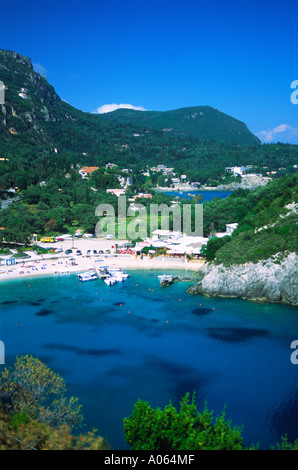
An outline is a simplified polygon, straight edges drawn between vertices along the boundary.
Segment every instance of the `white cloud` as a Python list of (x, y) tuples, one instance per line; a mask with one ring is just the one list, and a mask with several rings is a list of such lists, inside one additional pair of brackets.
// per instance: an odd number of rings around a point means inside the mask
[(298, 144), (298, 127), (293, 127), (287, 124), (281, 124), (275, 127), (276, 128), (261, 131), (256, 134), (260, 139), (264, 143), (280, 142), (287, 143)]
[(107, 104), (97, 108), (94, 112), (94, 113), (98, 114), (102, 114), (112, 112), (119, 109), (130, 109), (142, 111), (146, 111), (146, 109), (144, 107), (140, 106), (136, 106), (129, 104)]
[(32, 63), (34, 71), (40, 74), (40, 75), (44, 75), (44, 74), (48, 73), (48, 70), (43, 66), (39, 63)]

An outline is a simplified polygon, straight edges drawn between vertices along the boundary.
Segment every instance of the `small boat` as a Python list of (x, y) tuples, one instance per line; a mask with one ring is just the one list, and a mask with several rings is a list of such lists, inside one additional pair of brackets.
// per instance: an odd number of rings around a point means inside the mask
[(96, 273), (97, 272), (91, 271), (86, 271), (88, 272), (77, 274), (77, 275), (80, 280), (80, 281), (85, 282), (99, 279)]
[(105, 277), (104, 282), (108, 285), (112, 285), (118, 282), (119, 281), (115, 278), (111, 276), (110, 276), (106, 278)]
[(103, 278), (105, 283), (108, 285), (112, 285), (117, 283), (120, 282), (124, 282), (130, 275), (121, 269), (119, 268), (107, 268), (106, 273), (107, 271), (107, 275)]
[(126, 271), (122, 270), (124, 269), (118, 268), (114, 267), (116, 268), (108, 268), (109, 273), (110, 272), (117, 273), (125, 273), (126, 275)]
[(89, 271), (77, 273), (76, 276), (79, 277), (90, 274), (93, 274), (94, 272), (94, 270), (87, 270)]
[(127, 279), (130, 275), (121, 269), (119, 268), (109, 268), (108, 271), (110, 275), (114, 278), (118, 280), (118, 282), (122, 282)]
[(120, 282), (122, 282), (128, 278), (130, 276), (127, 273), (117, 272), (113, 273), (111, 273), (111, 276), (116, 279)]
[(110, 276), (108, 271), (107, 268), (101, 268), (97, 270), (97, 274), (99, 278), (100, 279), (104, 279)]

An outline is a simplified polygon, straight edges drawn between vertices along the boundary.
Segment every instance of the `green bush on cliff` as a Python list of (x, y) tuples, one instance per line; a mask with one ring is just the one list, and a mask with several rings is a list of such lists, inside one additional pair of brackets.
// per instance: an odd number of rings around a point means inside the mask
[(224, 411), (213, 423), (213, 415), (208, 409), (206, 405), (202, 413), (198, 412), (194, 394), (190, 402), (188, 392), (180, 402), (180, 410), (178, 411), (171, 403), (163, 409), (152, 409), (148, 403), (140, 400), (135, 405), (131, 416), (124, 419), (124, 435), (132, 450), (244, 450), (243, 439), (241, 435), (241, 428), (237, 427), (231, 427), (230, 421), (226, 420)]
[(238, 222), (238, 229), (233, 232), (232, 236), (220, 238), (210, 238), (202, 253), (208, 261), (213, 261), (218, 264), (222, 263), (227, 266), (233, 264), (242, 264), (248, 262), (257, 262), (271, 257), (279, 253), (285, 255), (290, 252), (297, 252), (298, 245), (297, 240), (297, 224), (298, 220), (297, 213), (294, 207), (298, 199), (298, 173), (276, 180), (263, 187), (251, 192), (237, 191), (223, 201), (217, 199), (206, 204), (204, 208), (204, 226), (205, 232), (210, 226), (210, 220), (214, 220), (217, 224), (214, 228), (218, 230), (224, 230), (226, 223)]

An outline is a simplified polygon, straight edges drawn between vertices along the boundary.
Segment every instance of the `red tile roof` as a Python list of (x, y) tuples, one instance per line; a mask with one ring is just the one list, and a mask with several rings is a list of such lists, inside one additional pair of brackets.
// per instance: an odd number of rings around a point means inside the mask
[(79, 170), (82, 171), (86, 173), (91, 173), (99, 169), (99, 167), (84, 167)]

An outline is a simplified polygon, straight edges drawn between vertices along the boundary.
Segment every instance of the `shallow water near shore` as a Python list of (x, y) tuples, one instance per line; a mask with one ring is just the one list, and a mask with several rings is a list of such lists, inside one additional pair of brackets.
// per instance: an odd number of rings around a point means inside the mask
[(226, 417), (232, 420), (232, 425), (242, 425), (246, 445), (259, 442), (262, 449), (274, 445), (286, 432), (290, 441), (298, 437), (298, 366), (291, 363), (291, 342), (298, 338), (298, 309), (282, 305), (254, 303), (235, 299), (213, 299), (200, 296), (191, 296), (185, 292), (190, 283), (180, 282), (161, 289), (157, 276), (161, 271), (131, 271), (131, 277), (123, 283), (108, 287), (103, 281), (80, 283), (75, 274), (68, 275), (10, 281), (0, 283), (0, 339), (5, 342), (6, 365), (13, 364), (17, 355), (30, 354), (37, 356), (65, 378), (69, 394), (79, 397), (86, 426), (79, 431), (85, 432), (93, 427), (108, 440), (113, 449), (129, 449), (123, 438), (123, 418), (131, 413), (134, 403), (139, 399), (148, 401), (152, 407), (163, 407), (171, 401), (176, 407), (185, 393), (196, 391), (198, 406), (202, 411), (205, 400), (215, 416), (221, 413), (226, 403)]

